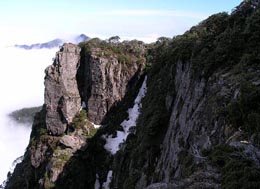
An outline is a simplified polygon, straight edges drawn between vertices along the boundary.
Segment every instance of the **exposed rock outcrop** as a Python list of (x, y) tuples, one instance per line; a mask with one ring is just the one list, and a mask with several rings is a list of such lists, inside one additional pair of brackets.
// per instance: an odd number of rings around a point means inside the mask
[[(84, 102), (87, 106), (88, 118), (96, 124), (100, 124), (107, 113), (108, 113), (112, 106), (115, 106), (125, 95), (129, 86), (134, 84), (138, 79), (142, 73), (144, 68), (144, 64), (139, 62), (137, 58), (133, 56), (129, 62), (120, 62), (119, 55), (113, 52), (111, 56), (106, 55), (106, 52), (100, 48), (96, 48), (91, 48), (90, 53), (84, 55), (84, 64), (85, 74), (83, 83), (84, 83), (82, 94)], [(145, 48), (142, 44), (140, 48)], [(141, 58), (144, 53), (141, 53)]]
[[(259, 52), (251, 45), (260, 46), (259, 42), (255, 43), (253, 38), (260, 33), (255, 31), (245, 36), (243, 32), (248, 30), (244, 25), (255, 27), (251, 21), (259, 20), (259, 10), (255, 12), (252, 8), (244, 11), (248, 14), (235, 13), (230, 16), (223, 14), (215, 15), (205, 21), (198, 26), (193, 28), (182, 36), (177, 37), (171, 41), (164, 40), (156, 42), (154, 54), (151, 53), (153, 65), (148, 74), (148, 91), (143, 103), (143, 107), (136, 130), (136, 134), (128, 138), (124, 147), (113, 161), (114, 170), (111, 188), (132, 188), (141, 189), (146, 187), (153, 188), (221, 188), (256, 187), (260, 185), (257, 178), (260, 174), (260, 162), (256, 156), (259, 152), (259, 132), (258, 127), (260, 119), (259, 108), (259, 59), (254, 59)], [(236, 39), (229, 41), (225, 38), (238, 31), (237, 24), (241, 23), (240, 34), (236, 33)], [(237, 41), (237, 36), (241, 37), (239, 52), (233, 49)], [(242, 144), (246, 144), (245, 151), (242, 150)], [(238, 143), (240, 147), (234, 147), (234, 142)], [(248, 156), (244, 155), (247, 150)]]
[(53, 64), (46, 69), (45, 84), (45, 94), (46, 114), (46, 124), (48, 131), (55, 135), (60, 135), (65, 132), (68, 124), (71, 123), (73, 118), (80, 109), (81, 107), (81, 100), (77, 84), (76, 77), (77, 72), (80, 62), (80, 49), (78, 46), (71, 44), (65, 44), (60, 50), (57, 54)]
[[(224, 13), (213, 15), (183, 35), (172, 39), (161, 38), (154, 44), (147, 45), (137, 41), (118, 43), (111, 43), (95, 39), (80, 45), (81, 49), (73, 44), (65, 44), (58, 53), (53, 65), (46, 69), (45, 90), (45, 105), (41, 113), (37, 115), (34, 122), (31, 140), (22, 163), (18, 165), (7, 185), (7, 189), (19, 188), (75, 188), (82, 189), (95, 187), (99, 189), (103, 186), (110, 188), (131, 189), (206, 188), (259, 188), (260, 166), (260, 100), (260, 67), (259, 46), (260, 16), (258, 7), (248, 7), (230, 14)], [(139, 104), (137, 113), (132, 129), (126, 130), (120, 124), (125, 120), (131, 123), (131, 119), (127, 120), (127, 112), (133, 103), (144, 77), (147, 91)], [(110, 138), (117, 146), (109, 146), (106, 135)], [(126, 139), (119, 135), (128, 131)], [(96, 123), (102, 125), (97, 131), (95, 127)], [(112, 147), (116, 147), (112, 154), (108, 152)], [(120, 146), (117, 140), (120, 139)]]
[[(97, 130), (94, 123), (100, 124), (110, 109), (117, 106), (117, 103), (123, 99), (129, 89), (137, 84), (144, 69), (144, 44), (140, 42), (139, 46), (135, 46), (135, 41), (131, 48), (127, 49), (125, 44), (119, 47), (114, 44), (107, 44), (107, 49), (111, 54), (103, 54), (101, 49), (91, 45), (90, 51), (87, 51), (83, 43), (82, 49), (76, 45), (72, 44), (64, 44), (56, 55), (53, 64), (45, 70), (45, 96), (43, 109), (35, 118), (30, 142), (23, 162), (18, 166), (8, 184), (8, 188), (14, 188), (19, 185), (22, 185), (31, 188), (52, 188), (59, 177), (65, 171), (66, 165), (79, 151), (85, 151), (88, 145), (88, 139), (94, 136)], [(133, 56), (128, 50), (136, 50), (140, 50)], [(114, 48), (118, 48), (120, 53), (110, 51)], [(83, 109), (82, 108), (87, 109), (87, 115)], [(27, 175), (23, 177), (19, 177), (19, 175)], [(99, 47), (103, 44), (97, 44)]]

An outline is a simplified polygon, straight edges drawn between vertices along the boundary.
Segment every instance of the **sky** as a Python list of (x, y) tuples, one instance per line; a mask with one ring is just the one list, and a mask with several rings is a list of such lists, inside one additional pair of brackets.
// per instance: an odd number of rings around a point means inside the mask
[(25, 107), (39, 106), (43, 103), (44, 87), (43, 83), (44, 73), (44, 69), (51, 64), (53, 56), (58, 49), (27, 51), (8, 47), (15, 44), (28, 44), (48, 41), (57, 38), (65, 38), (83, 33), (91, 37), (98, 37), (106, 39), (112, 36), (118, 35), (123, 39), (138, 39), (147, 42), (151, 42), (162, 36), (171, 37), (181, 34), (190, 28), (214, 13), (223, 12), (229, 12), (242, 1), (240, 0), (135, 0), (0, 0), (0, 50), (1, 54), (0, 65), (0, 85), (1, 89), (0, 98), (0, 128), (1, 132), (0, 141), (0, 183), (4, 180), (13, 160), (22, 155), (29, 139), (30, 129), (22, 127), (18, 127), (6, 115), (12, 111)]
[(10, 0), (6, 1), (0, 0), (0, 40), (4, 43), (8, 44), (15, 43), (26, 43), (43, 42), (57, 38), (64, 38), (74, 35), (83, 33), (91, 37), (109, 38), (111, 36), (118, 35), (124, 39), (130, 39), (135, 38), (147, 41), (154, 40), (161, 36), (172, 37), (176, 35), (181, 34), (192, 26), (195, 25), (212, 14), (225, 11), (229, 12), (242, 1), (240, 0), (72, 0)]
[(225, 11), (229, 12), (243, 0), (72, 0), (10, 0), (6, 1), (0, 0), (0, 38), (2, 42), (30, 43), (44, 41), (56, 38), (60, 38), (83, 33), (91, 37), (96, 37), (107, 38), (111, 36), (118, 35), (122, 38), (135, 38), (142, 39), (146, 41), (153, 40), (161, 36), (172, 37), (177, 34), (181, 34), (192, 26), (195, 25), (212, 14)]

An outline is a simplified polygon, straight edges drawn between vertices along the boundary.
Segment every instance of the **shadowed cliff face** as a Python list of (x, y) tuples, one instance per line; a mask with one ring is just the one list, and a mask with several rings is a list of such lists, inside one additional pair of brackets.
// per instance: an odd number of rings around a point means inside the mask
[(86, 83), (89, 83), (91, 85), (86, 85), (85, 88), (90, 88), (91, 92), (89, 98), (85, 98), (86, 103), (88, 106), (88, 115), (90, 120), (98, 124), (100, 124), (106, 114), (107, 114), (114, 103), (121, 100), (124, 96), (127, 88), (127, 84), (130, 80), (133, 75), (132, 73), (136, 73), (139, 68), (137, 64), (133, 63), (128, 67), (129, 71), (127, 72), (123, 70), (122, 64), (118, 62), (117, 57), (112, 57), (109, 59), (103, 57), (98, 56), (98, 53), (102, 53), (100, 49), (96, 49), (98, 50), (94, 51), (89, 60), (89, 65), (86, 70), (90, 74), (86, 77)]
[[(92, 45), (90, 51), (86, 51), (86, 48), (83, 43), (82, 48), (72, 44), (64, 44), (56, 55), (53, 64), (46, 69), (45, 84), (45, 104), (41, 112), (36, 115), (33, 126), (30, 143), (27, 149), (23, 162), (18, 165), (6, 188), (14, 188), (19, 185), (23, 188), (53, 188), (54, 184), (62, 172), (66, 173), (66, 164), (77, 154), (84, 150), (90, 145), (88, 141), (94, 135), (97, 130), (92, 122), (100, 124), (112, 107), (115, 109), (117, 105), (125, 96), (128, 90), (136, 86), (143, 71), (144, 67), (144, 62), (138, 60), (144, 58), (144, 51), (130, 57), (129, 52), (125, 51), (126, 44), (116, 48), (116, 44), (107, 44), (106, 49), (115, 48), (121, 49), (120, 53), (116, 52), (111, 52), (103, 57), (101, 49)], [(127, 56), (128, 60), (120, 59), (119, 55), (123, 58)], [(140, 48), (144, 48), (142, 42)], [(90, 158), (95, 158), (92, 154)], [(100, 43), (95, 45), (102, 46)]]
[[(155, 44), (145, 45), (141, 42), (133, 41), (113, 44), (97, 39), (79, 45), (81, 49), (73, 44), (65, 44), (57, 55), (53, 65), (46, 70), (46, 84), (45, 103), (42, 112), (36, 115), (30, 142), (22, 163), (18, 165), (6, 188), (62, 188), (92, 188), (101, 189), (102, 185), (111, 188), (127, 189), (210, 188), (259, 188), (260, 166), (260, 67), (259, 46), (260, 12), (257, 7), (247, 6), (242, 12), (239, 8), (230, 15), (222, 13), (212, 16), (181, 36), (172, 39), (160, 38)], [(125, 132), (122, 122), (131, 120), (128, 116), (129, 108), (133, 107), (134, 101), (143, 80), (146, 74), (147, 92), (138, 105), (138, 119), (134, 114), (136, 127), (127, 129), (128, 136), (124, 142), (117, 145), (114, 152), (105, 149), (114, 149), (106, 140), (115, 141), (118, 134)], [(95, 123), (103, 125), (97, 130)], [(80, 103), (85, 104), (82, 111)]]
[(159, 39), (149, 51), (149, 56), (152, 66), (148, 73), (147, 82), (148, 88), (146, 96), (143, 100), (143, 106), (135, 134), (128, 138), (124, 147), (115, 157), (113, 164), (114, 168), (111, 188), (144, 188), (151, 189), (160, 188), (164, 189), (171, 188), (238, 188), (259, 187), (258, 177), (260, 173), (259, 126), (260, 120), (259, 107), (259, 66), (260, 60), (258, 54), (260, 43), (255, 41), (260, 32), (256, 30), (260, 25), (255, 23), (259, 20), (259, 11), (250, 8), (241, 12), (234, 12), (231, 16), (224, 13), (214, 15), (186, 33), (171, 40), (163, 38)]
[[(116, 103), (122, 100), (126, 93), (129, 86), (135, 83), (142, 72), (144, 68), (144, 43), (134, 44), (139, 42), (129, 42), (129, 44), (111, 44), (106, 47), (101, 47), (106, 43), (97, 41), (94, 40), (89, 42), (93, 45), (87, 43), (86, 45), (82, 44), (82, 62), (81, 69), (78, 74), (78, 77), (80, 81), (80, 87), (82, 99), (86, 105), (89, 120), (99, 125), (110, 110), (112, 106), (116, 105)], [(137, 51), (136, 53), (131, 53), (131, 48)]]

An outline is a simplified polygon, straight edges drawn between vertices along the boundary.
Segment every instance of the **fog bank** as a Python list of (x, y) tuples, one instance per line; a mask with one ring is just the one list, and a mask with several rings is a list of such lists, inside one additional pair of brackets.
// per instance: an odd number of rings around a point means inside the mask
[(0, 71), (0, 85), (1, 89), (0, 96), (0, 130), (1, 134), (0, 139), (0, 185), (5, 180), (8, 172), (12, 165), (12, 162), (23, 154), (28, 143), (31, 129), (28, 125), (20, 124), (10, 119), (8, 115), (11, 112), (26, 107), (33, 107), (43, 105), (44, 89), (44, 71), (46, 67), (52, 63), (52, 59), (55, 55), (55, 52), (59, 49), (53, 49), (31, 50), (28, 51), (11, 47), (0, 47), (1, 54), (0, 61), (1, 68)]

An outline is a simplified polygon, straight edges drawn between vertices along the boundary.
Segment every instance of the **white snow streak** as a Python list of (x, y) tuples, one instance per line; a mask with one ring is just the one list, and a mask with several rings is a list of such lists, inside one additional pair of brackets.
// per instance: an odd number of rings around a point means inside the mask
[(92, 122), (91, 122), (95, 129), (97, 129), (101, 127), (101, 125), (98, 125)]
[(86, 104), (83, 100), (81, 107), (82, 109), (86, 108)]
[(112, 135), (106, 136), (103, 137), (106, 139), (106, 143), (104, 147), (106, 150), (110, 152), (114, 155), (119, 149), (120, 144), (125, 141), (129, 133), (129, 129), (136, 126), (136, 122), (138, 118), (140, 113), (140, 109), (142, 106), (141, 101), (144, 96), (145, 96), (147, 89), (146, 82), (147, 78), (146, 76), (137, 96), (134, 102), (135, 103), (133, 107), (129, 109), (128, 110), (128, 119), (124, 120), (121, 124), (122, 128), (123, 126), (123, 131), (117, 131), (117, 137), (113, 138), (112, 139)]
[(97, 173), (96, 176), (95, 187), (94, 185), (95, 189), (100, 189), (100, 186), (99, 177)]
[(106, 189), (110, 189), (109, 184), (111, 183), (112, 177), (112, 170), (110, 170), (107, 175), (107, 178), (105, 183), (103, 183), (103, 187), (102, 188)]
[[(117, 137), (113, 138), (112, 135), (106, 136), (102, 136), (106, 139), (106, 143), (103, 147), (113, 155), (119, 150), (120, 144), (124, 142), (126, 139), (129, 133), (129, 129), (136, 126), (136, 123), (140, 113), (140, 110), (142, 106), (141, 101), (144, 96), (145, 96), (147, 89), (146, 80), (147, 82), (147, 77), (145, 77), (145, 78), (137, 96), (134, 102), (134, 106), (132, 108), (128, 109), (128, 119), (124, 120), (121, 124), (122, 128), (123, 126), (123, 131), (117, 131)], [(110, 189), (109, 184), (111, 183), (112, 177), (112, 170), (110, 170), (107, 175), (107, 181), (102, 184), (102, 188), (106, 189)], [(96, 175), (95, 189), (99, 189), (100, 188), (100, 184), (98, 175)]]

